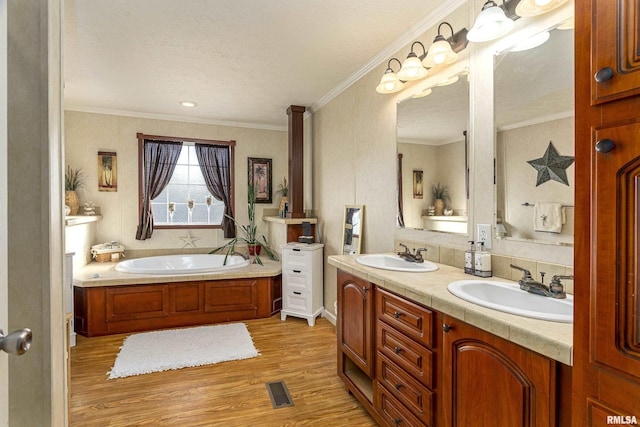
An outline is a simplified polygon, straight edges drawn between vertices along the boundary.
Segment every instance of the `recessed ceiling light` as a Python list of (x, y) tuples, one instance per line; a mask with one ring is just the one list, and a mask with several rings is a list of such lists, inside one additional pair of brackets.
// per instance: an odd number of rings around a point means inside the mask
[(184, 107), (191, 108), (198, 106), (197, 105), (195, 102), (191, 101), (181, 101), (180, 104), (181, 105)]

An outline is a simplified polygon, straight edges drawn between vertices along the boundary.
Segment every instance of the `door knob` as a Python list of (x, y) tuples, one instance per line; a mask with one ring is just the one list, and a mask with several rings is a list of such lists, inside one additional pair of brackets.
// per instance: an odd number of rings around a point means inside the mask
[(612, 151), (615, 146), (615, 144), (612, 140), (608, 139), (604, 139), (596, 142), (595, 147), (596, 151), (600, 153), (607, 153), (611, 151)]
[(22, 355), (30, 349), (32, 338), (32, 331), (27, 328), (10, 333), (5, 336), (3, 331), (0, 328), (0, 350), (10, 354)]
[(447, 333), (453, 328), (451, 326), (445, 323), (445, 324), (442, 325), (443, 330), (446, 334)]
[(604, 67), (597, 71), (594, 77), (596, 82), (601, 83), (609, 80), (613, 77), (614, 73), (611, 67)]

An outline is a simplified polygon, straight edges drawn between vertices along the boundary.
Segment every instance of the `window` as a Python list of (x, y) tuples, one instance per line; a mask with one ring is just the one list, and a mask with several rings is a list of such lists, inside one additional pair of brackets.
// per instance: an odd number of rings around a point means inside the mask
[(158, 228), (163, 225), (220, 225), (224, 216), (224, 202), (215, 198), (208, 190), (196, 155), (195, 144), (190, 142), (184, 142), (179, 159), (169, 183), (159, 196), (151, 201), (155, 227)]
[[(193, 228), (223, 228), (223, 222), (228, 222), (224, 213), (233, 217), (233, 162), (235, 141), (220, 141), (154, 136), (138, 134), (139, 146), (139, 161), (140, 167), (139, 182), (140, 194), (139, 207), (141, 222), (139, 228), (138, 235), (147, 233), (148, 238), (151, 234), (146, 229)], [(216, 169), (219, 165), (204, 167), (205, 172), (209, 169), (209, 184), (203, 173), (203, 168), (200, 164), (198, 150), (201, 156), (209, 149), (227, 159), (222, 162), (221, 169), (228, 168), (227, 175), (228, 189), (222, 192), (211, 180), (211, 169)], [(144, 167), (154, 169), (145, 157), (150, 155), (147, 151), (152, 145), (162, 149), (164, 145), (174, 151), (170, 160), (168, 155), (160, 155), (160, 163), (163, 167), (170, 164), (164, 172), (164, 178), (154, 177)], [(164, 179), (164, 186), (159, 183), (157, 189), (150, 191), (148, 187), (155, 187), (154, 179), (159, 182)], [(151, 210), (153, 221), (145, 219), (145, 210)], [(149, 194), (150, 205), (144, 206), (145, 194)], [(232, 205), (227, 209), (224, 201), (225, 195)], [(206, 165), (208, 160), (202, 159)], [(154, 190), (158, 194), (153, 197)]]

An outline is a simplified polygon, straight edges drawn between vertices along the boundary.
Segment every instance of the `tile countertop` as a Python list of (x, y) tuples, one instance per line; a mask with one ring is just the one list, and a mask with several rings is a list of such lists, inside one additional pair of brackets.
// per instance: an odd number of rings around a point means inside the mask
[(192, 281), (246, 278), (272, 277), (281, 274), (281, 263), (261, 257), (264, 265), (251, 264), (247, 266), (218, 273), (207, 273), (172, 275), (168, 274), (157, 275), (125, 273), (116, 271), (114, 266), (118, 263), (107, 262), (103, 263), (93, 262), (75, 271), (73, 275), (73, 285), (79, 287), (93, 287), (127, 285), (162, 283)]
[[(423, 273), (391, 271), (368, 267), (355, 262), (357, 255), (334, 255), (328, 257), (329, 264), (375, 284), (381, 287), (443, 313), (464, 321), (479, 328), (567, 365), (572, 365), (573, 357), (573, 324), (553, 322), (528, 318), (486, 308), (463, 300), (448, 292), (447, 285), (452, 281), (474, 279), (475, 277), (464, 273), (461, 269), (441, 264), (438, 271)], [(493, 277), (486, 279), (515, 284), (515, 282)]]

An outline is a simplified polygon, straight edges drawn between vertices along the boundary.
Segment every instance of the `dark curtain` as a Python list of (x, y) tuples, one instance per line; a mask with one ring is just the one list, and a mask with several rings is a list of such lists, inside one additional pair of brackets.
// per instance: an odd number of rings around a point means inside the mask
[(151, 237), (153, 233), (153, 217), (151, 204), (151, 200), (159, 196), (169, 182), (175, 169), (182, 147), (182, 142), (173, 142), (145, 140), (143, 150), (143, 161), (144, 173), (142, 187), (142, 208), (140, 220), (137, 230), (136, 237), (137, 240), (144, 240)]
[(222, 222), (222, 226), (225, 238), (233, 238), (236, 236), (235, 229), (235, 224), (231, 218), (234, 218), (233, 207), (231, 201), (231, 179), (230, 150), (229, 146), (212, 145), (208, 144), (200, 144), (196, 143), (195, 148), (200, 168), (205, 180), (208, 189), (214, 197), (223, 202), (225, 206)]

